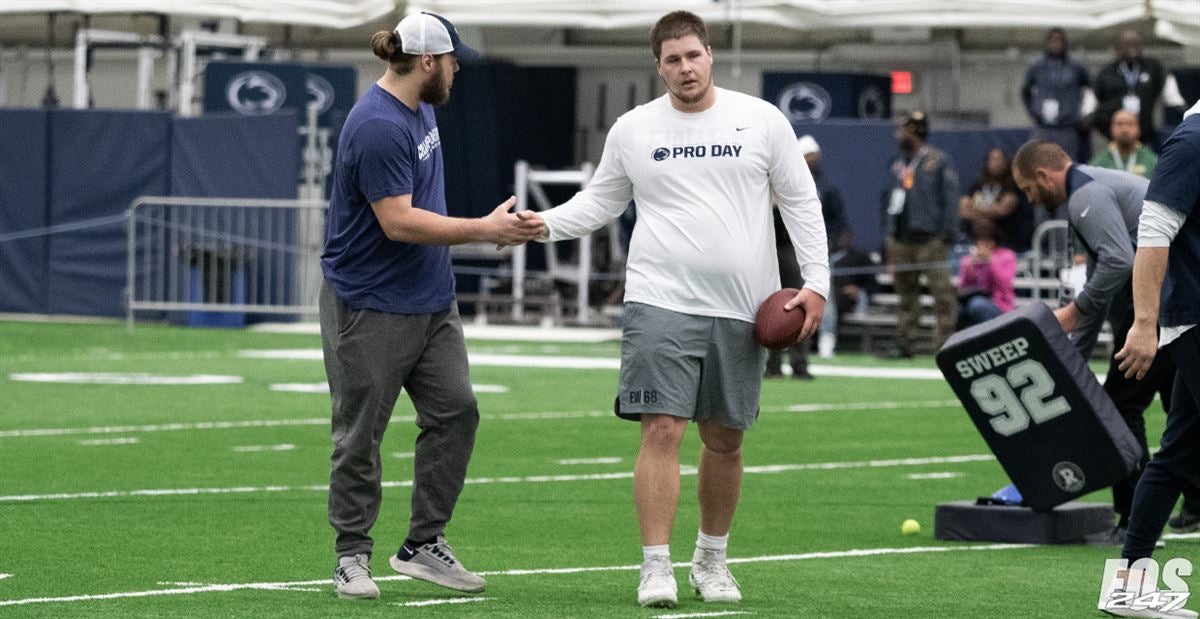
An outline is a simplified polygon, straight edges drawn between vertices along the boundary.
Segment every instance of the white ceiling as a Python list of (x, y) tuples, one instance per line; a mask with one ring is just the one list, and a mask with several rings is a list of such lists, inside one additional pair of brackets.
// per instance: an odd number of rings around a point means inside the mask
[(684, 8), (703, 16), (711, 27), (714, 46), (729, 47), (734, 23), (740, 24), (744, 49), (766, 51), (821, 50), (837, 45), (904, 41), (916, 43), (952, 38), (964, 49), (1039, 48), (1046, 27), (1066, 27), (1075, 46), (1107, 51), (1118, 28), (1134, 25), (1147, 39), (1147, 46), (1200, 46), (1200, 0), (184, 0), (0, 0), (0, 46), (43, 45), (48, 40), (47, 14), (59, 13), (54, 34), (58, 47), (70, 46), (75, 28), (86, 18), (90, 27), (152, 34), (158, 30), (160, 15), (170, 15), (175, 32), (181, 23), (205, 18), (234, 23), (241, 33), (265, 36), (274, 46), (363, 49), (374, 31), (391, 28), (405, 12), (428, 10), (444, 15), (465, 31), (464, 35), (486, 48), (520, 45), (584, 49), (645, 44), (648, 28), (664, 13)]

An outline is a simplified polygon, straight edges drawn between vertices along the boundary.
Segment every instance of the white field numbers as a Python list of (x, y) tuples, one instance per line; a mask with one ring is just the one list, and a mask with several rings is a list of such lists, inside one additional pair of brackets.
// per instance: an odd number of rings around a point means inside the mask
[[(990, 424), (999, 435), (1007, 437), (1025, 430), (1032, 424), (1042, 424), (1072, 410), (1064, 395), (1052, 398), (1055, 383), (1042, 363), (1027, 356), (1029, 344), (1025, 338), (1019, 337), (958, 362), (955, 366), (963, 378), (979, 377), (971, 382), (969, 391), (982, 411), (991, 417)], [(1003, 376), (996, 374), (981, 374), (1018, 359), (1022, 359), (1009, 367)]]

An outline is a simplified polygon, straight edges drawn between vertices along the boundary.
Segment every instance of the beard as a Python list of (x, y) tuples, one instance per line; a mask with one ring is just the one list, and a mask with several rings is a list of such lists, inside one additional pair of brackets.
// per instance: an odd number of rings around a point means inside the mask
[(450, 89), (444, 77), (444, 71), (439, 64), (439, 69), (434, 73), (423, 83), (419, 92), (419, 97), (421, 101), (435, 106), (439, 106), (446, 103), (449, 99)]

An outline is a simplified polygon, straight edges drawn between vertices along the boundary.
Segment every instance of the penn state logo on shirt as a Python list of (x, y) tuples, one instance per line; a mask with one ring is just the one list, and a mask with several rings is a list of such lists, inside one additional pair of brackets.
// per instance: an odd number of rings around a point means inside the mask
[(281, 108), (286, 99), (287, 91), (282, 81), (272, 74), (262, 71), (247, 71), (236, 75), (227, 83), (226, 96), (231, 108), (242, 114), (254, 116), (271, 114)]
[(804, 122), (821, 121), (828, 117), (832, 110), (832, 98), (828, 91), (820, 85), (809, 82), (799, 82), (790, 85), (782, 91), (777, 102), (777, 107), (793, 122)]
[(312, 74), (308, 74), (306, 81), (306, 90), (309, 96), (308, 107), (315, 107), (318, 114), (323, 114), (329, 110), (333, 104), (335, 98), (334, 89), (328, 80), (318, 75)]
[(656, 147), (651, 154), (651, 158), (655, 161), (663, 161), (669, 159), (686, 159), (728, 157), (740, 157), (743, 146), (739, 144), (726, 144), (714, 143), (708, 144), (678, 145), (667, 147)]

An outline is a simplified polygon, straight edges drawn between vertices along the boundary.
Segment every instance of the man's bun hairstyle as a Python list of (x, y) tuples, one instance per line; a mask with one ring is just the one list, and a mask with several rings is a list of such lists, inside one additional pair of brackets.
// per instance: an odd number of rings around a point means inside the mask
[(390, 63), (394, 60), (395, 53), (400, 44), (399, 38), (395, 31), (378, 31), (372, 37), (372, 48), (375, 55), (381, 59)]
[(378, 31), (372, 37), (371, 41), (373, 53), (381, 59), (389, 63), (389, 69), (400, 75), (405, 75), (413, 70), (417, 56), (401, 52), (401, 40), (399, 34), (395, 31)]

